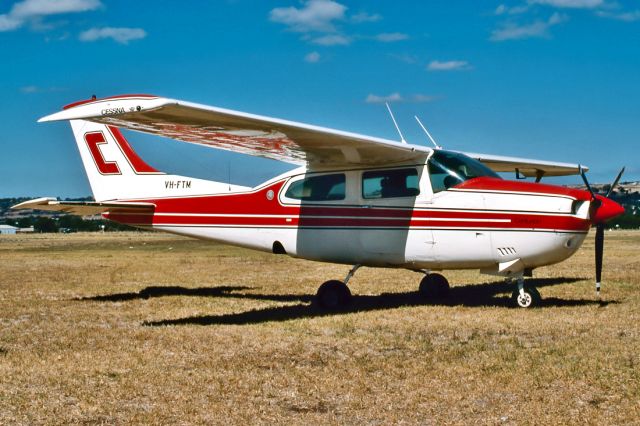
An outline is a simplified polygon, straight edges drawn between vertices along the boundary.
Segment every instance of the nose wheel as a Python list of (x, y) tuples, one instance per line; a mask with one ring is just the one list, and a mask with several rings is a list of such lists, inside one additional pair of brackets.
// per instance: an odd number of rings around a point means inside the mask
[(531, 286), (525, 286), (523, 277), (519, 277), (517, 283), (517, 288), (513, 292), (511, 298), (513, 302), (516, 307), (525, 308), (529, 308), (534, 307), (539, 305), (542, 299), (539, 292), (535, 287)]
[(430, 299), (437, 299), (442, 298), (448, 295), (450, 288), (449, 284), (447, 280), (443, 275), (436, 273), (427, 273), (421, 281), (419, 287), (419, 293), (424, 297)]

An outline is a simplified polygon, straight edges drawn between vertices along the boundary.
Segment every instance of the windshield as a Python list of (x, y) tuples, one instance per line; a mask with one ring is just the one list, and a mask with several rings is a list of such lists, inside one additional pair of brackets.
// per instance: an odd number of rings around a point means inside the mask
[(427, 163), (434, 194), (459, 184), (467, 180), (478, 177), (487, 177), (500, 178), (496, 173), (482, 163), (463, 154), (446, 151), (436, 150)]

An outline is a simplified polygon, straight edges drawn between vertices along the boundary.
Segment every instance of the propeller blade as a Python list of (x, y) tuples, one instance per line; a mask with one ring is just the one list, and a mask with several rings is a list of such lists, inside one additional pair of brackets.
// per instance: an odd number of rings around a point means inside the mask
[(605, 226), (604, 223), (601, 223), (596, 226), (595, 245), (595, 258), (596, 280), (596, 293), (599, 297), (600, 292), (602, 269), (603, 257), (604, 235)]
[(596, 198), (595, 194), (588, 181), (585, 174), (584, 170), (580, 164), (579, 166), (579, 172), (586, 186), (592, 197), (592, 200), (595, 200)]
[(606, 195), (607, 199), (609, 197), (617, 185), (619, 181), (625, 170), (625, 167), (623, 167), (619, 173), (611, 186), (608, 191)]

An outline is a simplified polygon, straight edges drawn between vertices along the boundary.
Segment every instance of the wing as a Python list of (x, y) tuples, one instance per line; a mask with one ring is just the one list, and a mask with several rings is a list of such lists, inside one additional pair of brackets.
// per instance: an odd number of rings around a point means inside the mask
[(146, 95), (130, 95), (96, 100), (83, 101), (69, 105), (62, 111), (43, 118), (38, 121), (49, 121), (82, 119), (162, 136), (186, 142), (298, 164), (306, 163), (310, 166), (342, 166), (392, 164), (410, 161), (423, 162), (431, 151), (430, 148), (294, 122), (176, 100)]
[(152, 203), (132, 202), (83, 202), (59, 201), (54, 198), (46, 198), (46, 197), (27, 201), (10, 207), (13, 209), (28, 209), (52, 211), (64, 212), (83, 216), (99, 214), (107, 212), (111, 213), (140, 212), (153, 212), (156, 206)]
[[(481, 162), (496, 172), (518, 172), (523, 176), (540, 178), (543, 176), (564, 176), (580, 174), (580, 165), (576, 164), (545, 161), (513, 157), (499, 156), (464, 152), (462, 153)], [(585, 171), (588, 171), (588, 167), (582, 166)]]

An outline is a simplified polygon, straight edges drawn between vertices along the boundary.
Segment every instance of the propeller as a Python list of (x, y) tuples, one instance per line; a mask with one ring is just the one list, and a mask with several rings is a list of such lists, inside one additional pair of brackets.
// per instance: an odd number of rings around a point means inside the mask
[(599, 215), (597, 211), (603, 207), (603, 205), (613, 203), (612, 209), (620, 208), (620, 206), (608, 199), (614, 190), (626, 168), (622, 168), (607, 192), (606, 197), (597, 196), (588, 181), (581, 165), (579, 169), (580, 174), (591, 196), (590, 217), (596, 228), (595, 243), (595, 251), (596, 295), (600, 295), (602, 269), (603, 261), (604, 240), (605, 222), (620, 213), (603, 212)]

